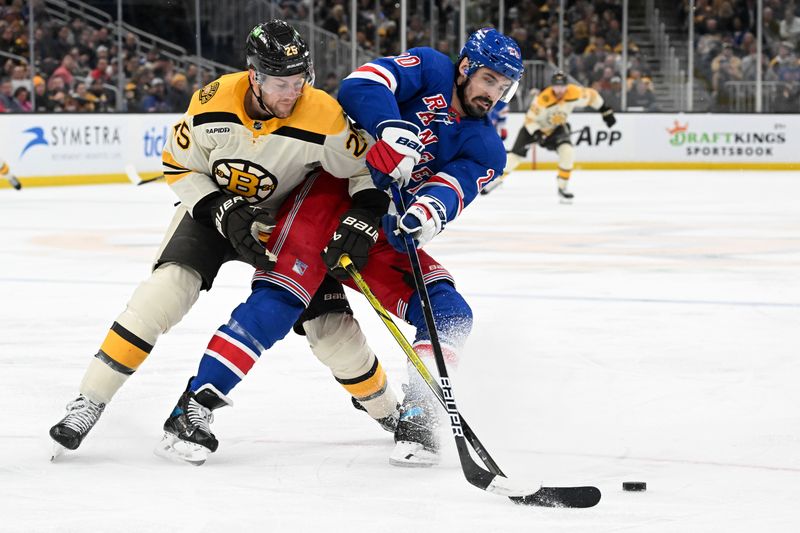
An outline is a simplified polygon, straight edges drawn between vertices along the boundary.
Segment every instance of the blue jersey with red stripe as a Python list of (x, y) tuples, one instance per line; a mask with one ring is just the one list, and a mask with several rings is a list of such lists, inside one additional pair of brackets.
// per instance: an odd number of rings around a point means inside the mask
[(403, 190), (406, 203), (410, 205), (415, 195), (435, 196), (446, 208), (447, 221), (452, 221), (473, 201), (485, 185), (502, 174), (506, 157), (504, 146), (488, 117), (480, 118), (461, 116), (451, 107), (454, 89), (455, 66), (447, 56), (429, 47), (411, 48), (406, 54), (376, 59), (362, 66), (348, 76), (341, 84), (337, 97), (344, 110), (362, 128), (375, 137), (378, 125), (383, 121), (401, 119), (418, 125), (421, 132), (419, 138), (425, 146), (420, 163), (415, 166), (411, 181)]
[(488, 115), (490, 120), (497, 130), (505, 128), (508, 115), (508, 104), (500, 100), (491, 110)]

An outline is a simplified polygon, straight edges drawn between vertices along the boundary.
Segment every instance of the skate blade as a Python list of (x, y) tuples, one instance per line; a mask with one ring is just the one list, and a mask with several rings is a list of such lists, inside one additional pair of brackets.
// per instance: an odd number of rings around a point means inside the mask
[(55, 462), (62, 456), (66, 453), (66, 448), (57, 442), (53, 442), (53, 445), (51, 453), (50, 462)]
[(404, 441), (398, 441), (392, 453), (389, 458), (389, 463), (394, 466), (410, 468), (428, 468), (437, 465), (440, 459), (439, 454), (427, 450), (419, 443)]
[(154, 449), (154, 454), (165, 459), (175, 462), (199, 466), (205, 463), (210, 453), (209, 449), (201, 445), (184, 441), (169, 433), (165, 433), (162, 439)]

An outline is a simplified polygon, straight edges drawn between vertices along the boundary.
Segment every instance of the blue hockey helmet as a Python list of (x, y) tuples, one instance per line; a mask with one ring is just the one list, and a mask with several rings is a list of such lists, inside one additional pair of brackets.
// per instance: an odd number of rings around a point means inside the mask
[(502, 101), (509, 102), (513, 96), (524, 71), (520, 49), (517, 43), (511, 38), (502, 34), (493, 28), (487, 27), (476, 31), (468, 38), (460, 53), (459, 61), (465, 57), (468, 59), (467, 77), (470, 76), (481, 67), (486, 67), (512, 80), (512, 85), (501, 97)]

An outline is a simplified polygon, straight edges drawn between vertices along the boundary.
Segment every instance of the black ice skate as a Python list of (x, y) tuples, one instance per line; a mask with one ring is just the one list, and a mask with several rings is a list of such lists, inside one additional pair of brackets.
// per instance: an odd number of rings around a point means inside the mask
[[(399, 416), (400, 405), (398, 404), (395, 412), (386, 417), (374, 419), (386, 432), (394, 433), (397, 427)], [(355, 397), (351, 397), (351, 400), (355, 408), (361, 411), (368, 412)]]
[(97, 403), (84, 396), (80, 395), (66, 406), (67, 413), (62, 420), (52, 427), (48, 433), (55, 442), (55, 447), (50, 460), (54, 460), (63, 453), (64, 449), (75, 450), (79, 447), (82, 441), (97, 422), (105, 407), (105, 403)]
[(439, 442), (438, 429), (440, 424), (438, 405), (433, 398), (404, 386), (405, 396), (400, 411), (400, 415), (395, 435), (396, 445), (389, 459), (390, 464), (397, 466), (412, 467), (429, 467), (439, 463)]
[(186, 390), (181, 396), (177, 404), (163, 426), (165, 433), (155, 450), (156, 455), (172, 460), (187, 462), (199, 466), (205, 462), (209, 454), (217, 450), (219, 442), (210, 430), (210, 424), (213, 420), (213, 410), (223, 406), (232, 404), (229, 399), (210, 384), (205, 384), (196, 392), (190, 391), (188, 384)]
[(558, 194), (560, 203), (565, 204), (571, 204), (575, 195), (567, 190), (568, 181), (562, 178), (558, 178)]

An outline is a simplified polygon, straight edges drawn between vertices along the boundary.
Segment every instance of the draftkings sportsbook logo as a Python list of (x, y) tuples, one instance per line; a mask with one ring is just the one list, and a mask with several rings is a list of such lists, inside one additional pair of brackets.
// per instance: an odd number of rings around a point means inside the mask
[(691, 130), (688, 122), (681, 124), (678, 120), (674, 120), (673, 126), (665, 129), (670, 136), (669, 144), (675, 147), (683, 148), (687, 156), (694, 157), (720, 156), (725, 157), (770, 157), (774, 155), (773, 151), (775, 147), (786, 143), (786, 132), (781, 130), (785, 127), (777, 123), (774, 131), (756, 131), (744, 129), (737, 131)]

